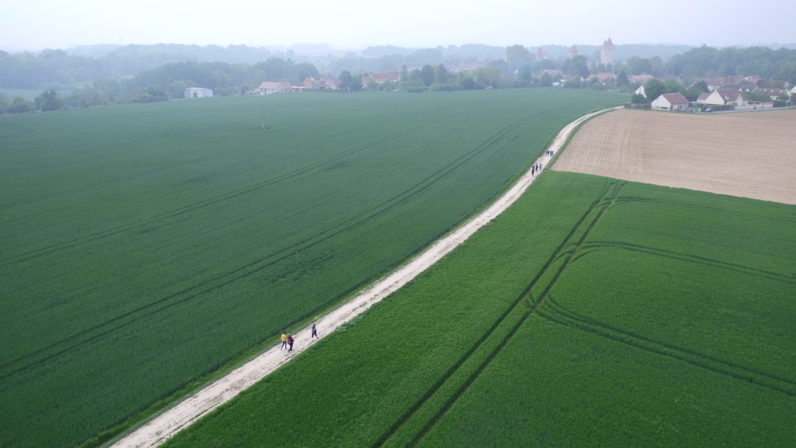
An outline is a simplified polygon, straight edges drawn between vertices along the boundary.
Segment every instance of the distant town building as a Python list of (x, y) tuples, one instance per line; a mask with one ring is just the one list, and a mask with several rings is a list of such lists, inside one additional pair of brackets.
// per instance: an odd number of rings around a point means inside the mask
[(606, 65), (613, 64), (614, 60), (614, 45), (610, 37), (605, 41), (604, 40), (603, 46), (601, 52), (601, 64)]
[(186, 88), (184, 94), (185, 98), (193, 98), (212, 97), (213, 93), (212, 89), (206, 88), (194, 87)]
[(339, 84), (334, 78), (330, 77), (324, 77), (317, 81), (317, 85), (319, 89), (324, 90), (339, 90)]
[(779, 95), (783, 94), (788, 95), (788, 91), (786, 89), (768, 88), (762, 88), (758, 87), (753, 90), (752, 93), (758, 95), (767, 95), (772, 100), (776, 100)]
[(710, 93), (702, 93), (696, 101), (698, 104), (717, 105), (748, 105), (748, 99), (743, 92), (731, 89), (717, 89)]
[(644, 84), (648, 81), (654, 78), (654, 76), (645, 74), (641, 75), (637, 75), (631, 76), (630, 75), (629, 80), (631, 83), (638, 83), (643, 85)]
[(551, 69), (547, 69), (542, 71), (542, 74), (547, 74), (551, 76), (554, 80), (563, 78), (563, 72), (560, 70)]
[(389, 74), (387, 73), (380, 73), (373, 72), (370, 76), (374, 81), (375, 82), (379, 84), (392, 80)]
[(539, 61), (550, 59), (548, 54), (543, 48), (539, 48), (539, 49), (536, 54), (536, 60)]
[(616, 79), (616, 75), (612, 73), (598, 73), (595, 75), (591, 75), (593, 76), (600, 80), (600, 82), (604, 82), (609, 80), (610, 79)]
[(291, 90), (293, 88), (289, 82), (270, 82), (266, 81), (261, 83), (259, 87), (255, 89), (255, 92), (261, 95), (276, 93), (281, 93), (286, 92)]
[(709, 90), (722, 89), (727, 89), (732, 88), (738, 90), (750, 91), (754, 89), (761, 80), (762, 78), (756, 75), (743, 77), (741, 76), (728, 76), (720, 78), (698, 78), (694, 81), (705, 81)]
[(569, 52), (569, 57), (572, 58), (578, 55), (578, 50), (576, 45), (572, 45), (572, 46)]
[(460, 64), (454, 72), (463, 72), (475, 70), (481, 68), (488, 66), (483, 62), (466, 62)]
[(400, 81), (401, 77), (401, 72), (399, 71), (386, 71), (387, 75), (389, 76), (391, 81), (396, 82)]
[(661, 110), (673, 111), (677, 110), (682, 111), (687, 109), (689, 102), (687, 98), (677, 91), (676, 93), (662, 94), (650, 104), (652, 109)]
[(339, 88), (337, 81), (330, 77), (326, 77), (316, 80), (311, 76), (306, 78), (302, 83), (302, 88), (304, 89), (311, 90), (315, 89), (320, 90), (338, 90)]

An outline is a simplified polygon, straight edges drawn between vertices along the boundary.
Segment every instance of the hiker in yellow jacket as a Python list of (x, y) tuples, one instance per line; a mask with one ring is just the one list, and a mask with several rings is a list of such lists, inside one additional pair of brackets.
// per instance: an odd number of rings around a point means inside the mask
[(282, 342), (280, 350), (287, 348), (287, 343), (288, 337), (284, 332), (281, 336), (281, 340)]

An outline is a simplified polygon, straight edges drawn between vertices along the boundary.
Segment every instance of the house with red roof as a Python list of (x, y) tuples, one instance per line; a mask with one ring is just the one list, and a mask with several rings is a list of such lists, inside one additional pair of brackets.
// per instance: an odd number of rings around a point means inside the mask
[(376, 83), (380, 84), (388, 81), (392, 81), (392, 80), (391, 76), (387, 73), (380, 73), (372, 72), (370, 76)]
[(318, 87), (317, 80), (313, 79), (315, 78), (311, 76), (306, 78), (302, 81), (302, 87), (305, 89), (317, 89)]
[(536, 60), (539, 61), (550, 59), (548, 54), (543, 48), (539, 48), (539, 49), (536, 54)]
[(663, 94), (651, 102), (651, 108), (656, 110), (679, 111), (683, 111), (687, 109), (689, 102), (687, 98), (677, 91), (676, 93)]
[(400, 81), (401, 77), (401, 72), (399, 71), (387, 71), (386, 73), (389, 77), (391, 81), (396, 82)]
[(597, 77), (598, 80), (602, 83), (603, 83), (609, 80), (615, 79), (616, 77), (617, 76), (612, 73), (608, 72), (604, 72), (602, 73), (598, 73), (595, 75), (591, 75)]
[(330, 77), (324, 77), (317, 81), (317, 88), (323, 90), (339, 90), (339, 84), (334, 78)]

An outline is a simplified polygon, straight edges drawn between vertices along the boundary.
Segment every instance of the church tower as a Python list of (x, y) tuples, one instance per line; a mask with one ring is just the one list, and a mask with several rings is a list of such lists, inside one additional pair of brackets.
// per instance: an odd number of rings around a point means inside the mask
[(601, 64), (606, 65), (613, 64), (614, 60), (614, 45), (610, 37), (605, 41), (604, 40), (603, 46), (601, 52)]

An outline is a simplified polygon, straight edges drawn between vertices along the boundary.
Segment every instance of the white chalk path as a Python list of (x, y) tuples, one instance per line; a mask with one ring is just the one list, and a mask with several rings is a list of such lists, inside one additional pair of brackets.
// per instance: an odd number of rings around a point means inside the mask
[[(234, 397), (292, 359), (296, 355), (311, 347), (310, 326), (294, 332), (294, 351), (290, 355), (278, 345), (267, 351), (154, 418), (116, 442), (112, 447), (137, 448), (156, 447), (216, 408)], [(328, 336), (339, 326), (351, 320), (407, 283), (443, 257), (504, 211), (519, 198), (535, 178), (529, 170), (503, 195), (487, 209), (447, 236), (437, 241), (428, 249), (405, 265), (361, 291), (348, 302), (315, 321), (320, 338)], [(566, 126), (558, 135), (549, 149), (553, 151), (558, 151), (576, 126), (587, 119), (602, 112), (596, 112), (580, 118)], [(546, 165), (552, 157), (542, 156), (536, 163)]]

